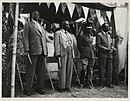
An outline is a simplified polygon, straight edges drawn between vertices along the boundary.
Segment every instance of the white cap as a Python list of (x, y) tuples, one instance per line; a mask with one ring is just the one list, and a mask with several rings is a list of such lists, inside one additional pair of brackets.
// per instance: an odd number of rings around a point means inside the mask
[(86, 22), (86, 19), (84, 18), (79, 18), (79, 19), (74, 22)]

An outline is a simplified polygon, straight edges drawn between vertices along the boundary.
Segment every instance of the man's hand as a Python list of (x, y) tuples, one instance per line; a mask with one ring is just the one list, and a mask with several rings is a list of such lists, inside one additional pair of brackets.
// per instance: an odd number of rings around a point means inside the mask
[(56, 57), (56, 59), (58, 59), (62, 56), (58, 55), (54, 57)]
[(26, 51), (25, 54), (26, 57), (29, 53), (29, 51)]
[(101, 45), (99, 45), (100, 48), (105, 51), (110, 51), (111, 49)]
[(112, 49), (104, 47), (104, 50), (108, 51), (112, 51), (110, 50)]
[(48, 55), (44, 55), (44, 56), (46, 59)]
[(112, 47), (112, 50), (114, 51), (118, 50), (114, 47)]

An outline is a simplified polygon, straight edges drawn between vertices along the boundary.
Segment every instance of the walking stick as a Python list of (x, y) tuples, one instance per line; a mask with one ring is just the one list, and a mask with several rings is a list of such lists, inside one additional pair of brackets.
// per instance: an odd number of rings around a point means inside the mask
[(20, 73), (20, 71), (18, 63), (17, 62), (17, 66), (18, 74), (21, 86), (22, 91), (24, 91), (24, 89), (22, 79)]
[(73, 62), (74, 70), (75, 72), (80, 86), (81, 88), (81, 85), (80, 81), (76, 68), (74, 63)]
[(31, 55), (27, 54), (28, 59), (31, 65), (32, 65), (32, 61), (30, 56)]

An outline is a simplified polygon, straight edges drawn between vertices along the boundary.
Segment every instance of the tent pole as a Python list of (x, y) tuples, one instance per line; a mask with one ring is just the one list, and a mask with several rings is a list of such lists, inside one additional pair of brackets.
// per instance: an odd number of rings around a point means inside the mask
[(15, 95), (15, 73), (16, 59), (16, 53), (17, 43), (17, 39), (18, 25), (18, 21), (19, 7), (19, 3), (16, 3), (15, 16), (15, 25), (13, 35), (13, 50), (12, 63), (12, 67), (11, 80), (11, 97), (14, 97)]
[[(126, 70), (124, 72), (125, 75), (124, 75), (124, 84), (126, 86), (127, 84), (126, 84), (126, 79), (127, 79), (127, 66), (128, 64), (127, 64), (127, 60), (128, 58), (127, 57), (128, 54), (127, 53), (129, 52), (126, 50), (126, 52), (127, 52), (126, 54), (125, 65), (124, 65), (124, 69)], [(129, 15), (129, 9), (128, 6), (126, 7), (127, 8), (127, 14), (126, 14), (126, 26), (125, 27), (126, 27), (126, 31), (125, 31), (127, 35), (127, 38), (130, 38), (128, 37), (129, 34), (128, 34), (129, 32), (128, 32), (128, 28), (130, 27), (128, 26), (129, 18), (128, 18), (128, 15)], [(129, 39), (127, 39), (127, 44), (128, 44), (128, 41)], [(127, 49), (127, 48), (126, 48)]]

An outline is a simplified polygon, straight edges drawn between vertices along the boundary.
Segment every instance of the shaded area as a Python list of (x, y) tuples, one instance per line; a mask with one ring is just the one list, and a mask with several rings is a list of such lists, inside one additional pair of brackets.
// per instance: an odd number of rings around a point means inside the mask
[(52, 91), (51, 87), (50, 89), (46, 89), (46, 91), (45, 95), (41, 95), (37, 93), (33, 93), (35, 94), (31, 96), (27, 96), (22, 93), (23, 92), (18, 92), (16, 96), (17, 97), (24, 97), (39, 98), (128, 98), (128, 92), (127, 94), (128, 90), (127, 87), (121, 86), (114, 86), (114, 88), (110, 88), (104, 87), (106, 88), (96, 87), (93, 89), (84, 88), (72, 87), (72, 92), (70, 93), (68, 92), (60, 93), (57, 91)]

